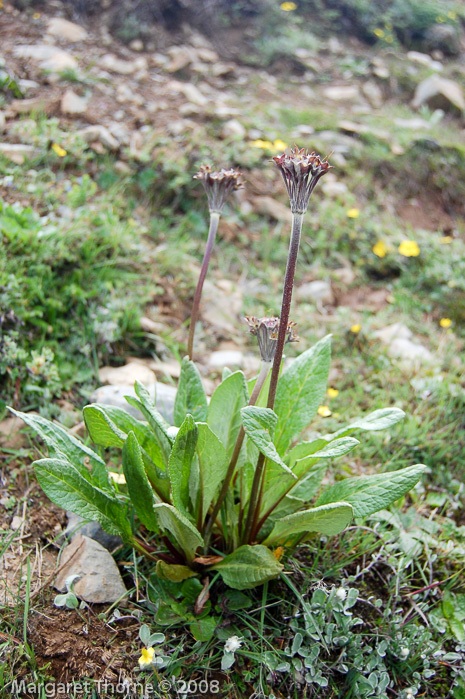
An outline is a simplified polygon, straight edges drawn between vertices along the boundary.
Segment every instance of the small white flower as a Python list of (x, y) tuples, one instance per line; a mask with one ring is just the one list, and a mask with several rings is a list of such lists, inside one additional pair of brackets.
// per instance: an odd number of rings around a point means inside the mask
[(171, 426), (167, 429), (167, 433), (170, 438), (175, 439), (179, 431), (179, 428), (175, 426)]
[(403, 659), (406, 659), (408, 656), (410, 651), (409, 650), (407, 647), (402, 647), (404, 648), (401, 648), (400, 654)]
[(414, 699), (414, 695), (412, 691), (411, 690), (407, 690), (406, 695), (406, 699)]
[(347, 596), (347, 592), (345, 588), (341, 587), (339, 587), (336, 592), (336, 596), (339, 600), (343, 601), (345, 600)]
[(224, 647), (224, 651), (227, 653), (233, 653), (241, 647), (242, 643), (242, 637), (238, 637), (236, 634), (226, 640)]

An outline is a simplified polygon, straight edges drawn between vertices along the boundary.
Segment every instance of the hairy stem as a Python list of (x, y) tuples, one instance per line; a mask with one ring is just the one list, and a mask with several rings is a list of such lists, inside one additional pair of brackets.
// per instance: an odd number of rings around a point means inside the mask
[[(284, 283), (283, 295), (277, 344), (272, 370), (267, 404), (268, 408), (273, 409), (274, 405), (281, 364), (289, 319), (295, 272), (301, 236), (303, 217), (303, 213), (293, 213), (291, 238), (289, 248), (287, 265)], [(265, 463), (265, 457), (261, 453), (258, 459), (249, 500), (249, 504), (243, 539), (249, 542), (252, 534), (252, 523), (259, 516), (256, 511)]]
[[(223, 484), (221, 490), (206, 527), (204, 537), (204, 547), (205, 553), (208, 549), (212, 527), (223, 503), (227, 495), (230, 484), (234, 473), (245, 436), (245, 432), (242, 426), (241, 426)], [(260, 372), (257, 378), (254, 388), (250, 397), (248, 405), (254, 405), (258, 399), (261, 390), (269, 373), (270, 363), (266, 362), (262, 362)]]
[(218, 212), (210, 212), (210, 224), (208, 237), (205, 252), (199, 277), (194, 297), (191, 315), (187, 348), (187, 353), (190, 360), (192, 360), (195, 329), (198, 318), (200, 302), (204, 283), (208, 268), (217, 232), (220, 215)]

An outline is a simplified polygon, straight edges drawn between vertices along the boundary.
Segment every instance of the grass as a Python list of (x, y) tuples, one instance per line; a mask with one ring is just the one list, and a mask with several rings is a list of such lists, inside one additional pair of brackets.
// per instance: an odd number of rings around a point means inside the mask
[[(348, 191), (328, 196), (318, 189), (306, 220), (296, 282), (329, 279), (341, 295), (359, 290), (363, 302), (319, 307), (312, 301), (294, 303), (292, 313), (302, 339), (298, 348), (289, 347), (289, 355), (306, 348), (330, 330), (334, 336), (331, 384), (339, 393), (326, 399), (332, 415), (314, 419), (310, 431), (334, 431), (348, 420), (390, 403), (406, 410), (407, 418), (391, 432), (365, 436), (353, 460), (331, 463), (328, 479), (369, 471), (393, 470), (423, 461), (429, 468), (425, 481), (391, 511), (355, 525), (331, 542), (316, 539), (302, 546), (295, 559), (285, 560), (287, 575), (257, 591), (235, 594), (215, 582), (200, 622), (192, 612), (199, 587), (169, 588), (156, 579), (148, 564), (123, 548), (116, 555), (130, 594), (128, 634), (116, 633), (115, 608), (82, 609), (99, 653), (123, 654), (127, 676), (174, 683), (209, 681), (211, 697), (218, 682), (220, 696), (331, 697), (465, 697), (463, 568), (465, 555), (463, 420), (465, 398), (463, 350), (465, 309), (463, 225), (460, 220), (463, 156), (459, 146), (459, 123), (425, 111), (421, 114), (432, 126), (425, 134), (442, 148), (439, 160), (424, 149), (413, 130), (395, 125), (394, 119), (417, 116), (404, 104), (390, 104), (376, 113), (357, 115), (357, 121), (372, 130), (358, 136), (335, 172)], [(244, 141), (218, 140), (221, 122), (203, 123), (193, 140), (176, 148), (156, 132), (139, 161), (124, 153), (131, 172), (119, 175), (112, 155), (97, 155), (55, 120), (36, 115), (17, 121), (16, 138), (37, 148), (37, 158), (20, 166), (2, 160), (0, 230), (6, 253), (0, 259), (0, 315), (3, 333), (0, 348), (1, 400), (63, 418), (58, 399), (69, 399), (78, 410), (83, 406), (103, 363), (121, 364), (128, 355), (169, 359), (184, 354), (183, 323), (187, 317), (206, 235), (206, 207), (200, 189), (190, 178), (200, 163), (215, 153), (215, 165), (238, 165), (256, 183), (258, 170), (262, 191), (285, 202), (282, 184), (267, 162), (270, 155)], [(211, 280), (231, 279), (243, 290), (243, 314), (278, 313), (288, 234), (285, 224), (233, 205), (226, 210), (212, 264)], [(42, 682), (57, 676), (58, 666), (34, 649), (34, 625), (48, 615), (64, 628), (77, 624), (76, 611), (54, 609), (52, 592), (46, 587), (34, 598), (33, 544), (57, 552), (63, 544), (36, 532), (31, 541), (3, 528), (1, 551), (19, 553), (25, 580), (15, 608), (3, 607), (0, 684), (7, 693), (16, 677)], [(301, 101), (291, 107), (247, 106), (241, 119), (248, 128), (267, 128), (264, 137), (292, 142), (292, 133), (299, 124), (315, 125), (315, 143), (320, 146), (318, 131), (338, 131), (342, 115), (340, 108), (310, 107)], [(1, 456), (6, 513), (20, 515), (25, 501), (33, 508), (48, 507), (37, 491), (27, 495), (34, 478), (29, 469), (32, 452), (5, 448)], [(407, 181), (414, 195), (423, 194), (425, 161), (431, 172), (426, 198), (433, 192), (453, 210), (451, 232), (412, 225), (396, 214)], [(436, 361), (413, 371), (392, 358), (374, 332), (394, 322), (405, 323), (432, 352)], [(137, 636), (142, 623), (165, 634), (158, 672), (136, 673), (142, 642)], [(141, 330), (139, 318), (147, 313), (158, 318), (176, 295), (176, 330), (161, 330), (157, 338)], [(221, 670), (225, 642), (233, 635), (243, 638), (230, 669)], [(397, 249), (402, 240), (416, 240), (420, 249), (419, 257), (404, 258)], [(217, 335), (205, 320), (204, 337), (208, 352), (217, 348)], [(340, 68), (360, 74), (365, 63), (341, 60)], [(377, 257), (372, 248), (381, 239), (388, 249), (384, 258)], [(386, 289), (386, 302), (372, 305), (373, 293)], [(339, 269), (349, 269), (353, 281), (340, 282)], [(234, 317), (236, 340), (244, 335), (239, 319)], [(441, 317), (453, 320), (450, 331), (439, 326)], [(67, 152), (61, 158), (50, 146), (54, 142)], [(399, 156), (391, 152), (393, 142), (405, 149)], [(243, 346), (255, 352), (252, 341), (244, 337)], [(355, 323), (362, 326), (357, 335), (349, 330)], [(353, 219), (346, 214), (355, 207), (359, 214)]]

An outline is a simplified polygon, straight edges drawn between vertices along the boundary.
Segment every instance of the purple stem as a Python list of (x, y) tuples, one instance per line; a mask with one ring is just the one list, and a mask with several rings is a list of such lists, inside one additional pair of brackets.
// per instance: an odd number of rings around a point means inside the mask
[[(277, 342), (277, 346), (272, 369), (267, 405), (268, 408), (273, 409), (283, 354), (287, 333), (297, 259), (300, 245), (303, 217), (303, 213), (293, 213), (292, 228), (284, 286), (279, 328)], [(255, 471), (250, 497), (247, 517), (244, 532), (245, 542), (251, 543), (253, 534), (254, 525), (258, 519), (259, 509), (259, 496), (266, 458), (260, 453)]]
[(207, 272), (217, 232), (220, 215), (218, 212), (210, 212), (210, 224), (208, 237), (205, 252), (199, 277), (194, 297), (191, 315), (187, 348), (187, 354), (190, 360), (192, 360), (195, 329), (198, 318), (200, 302), (204, 283)]

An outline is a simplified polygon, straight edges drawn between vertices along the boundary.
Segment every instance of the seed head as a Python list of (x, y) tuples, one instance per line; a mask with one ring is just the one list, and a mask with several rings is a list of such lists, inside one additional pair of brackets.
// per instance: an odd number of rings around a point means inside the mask
[(292, 213), (304, 214), (307, 209), (310, 196), (319, 179), (332, 167), (326, 160), (322, 159), (313, 152), (309, 153), (302, 149), (296, 147), (291, 150), (289, 155), (285, 153), (279, 156), (275, 156), (273, 160), (279, 168), (284, 180), (290, 200)]
[(202, 165), (194, 178), (201, 181), (207, 194), (210, 213), (221, 213), (225, 203), (232, 192), (242, 187), (241, 173), (234, 169), (223, 169), (220, 171), (212, 171), (211, 166), (207, 165)]
[[(256, 335), (258, 342), (262, 361), (268, 363), (273, 361), (276, 351), (279, 328), (280, 322), (279, 318), (273, 316), (260, 318), (246, 316), (246, 318), (251, 334)], [(299, 337), (295, 334), (293, 329), (296, 324), (290, 320), (287, 327), (287, 335), (286, 342), (293, 342), (298, 341)]]

